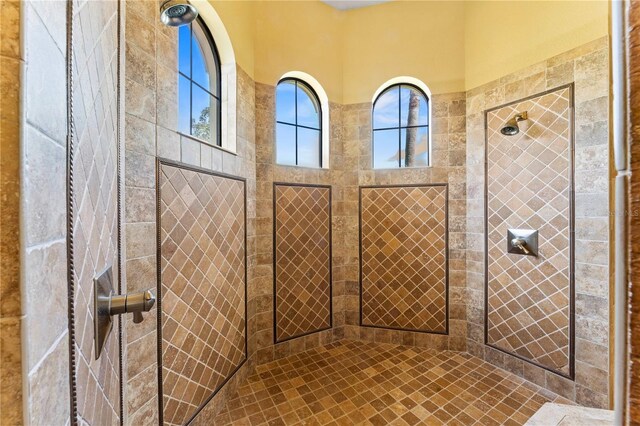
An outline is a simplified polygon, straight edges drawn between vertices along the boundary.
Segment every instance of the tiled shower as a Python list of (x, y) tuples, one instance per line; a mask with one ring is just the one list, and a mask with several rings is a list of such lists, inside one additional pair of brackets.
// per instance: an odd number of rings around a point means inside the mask
[[(25, 32), (26, 65), (52, 50), (57, 65), (69, 65), (67, 77), (44, 84), (36, 78), (25, 79), (25, 133), (23, 203), (34, 215), (22, 219), (39, 226), (37, 235), (27, 235), (26, 285), (44, 285), (41, 271), (50, 271), (50, 284), (69, 295), (50, 309), (51, 324), (29, 326), (35, 304), (32, 293), (22, 294), (27, 326), (16, 368), (28, 372), (18, 400), (32, 424), (40, 424), (46, 411), (56, 423), (109, 424), (330, 424), (450, 423), (523, 424), (546, 402), (609, 409), (611, 395), (609, 161), (609, 46), (606, 36), (467, 91), (433, 93), (429, 99), (430, 167), (375, 170), (372, 165), (372, 103), (327, 102), (328, 167), (306, 168), (275, 163), (276, 86), (255, 80), (239, 64), (223, 61), (221, 83), (234, 88), (224, 95), (223, 137), (234, 139), (234, 150), (220, 148), (179, 131), (177, 108), (178, 31), (160, 23), (157, 1), (79, 2), (24, 2), (20, 12), (30, 32)], [(117, 295), (152, 290), (156, 302), (138, 323), (124, 315), (115, 320), (101, 356), (93, 342), (94, 278), (110, 268)], [(30, 93), (63, 95), (68, 82), (67, 129), (49, 128)], [(508, 230), (517, 236), (535, 233), (534, 257), (515, 247)], [(516, 136), (500, 133), (506, 122), (526, 111)], [(63, 389), (56, 406), (37, 383)], [(38, 167), (45, 151), (51, 166)], [(66, 170), (72, 177), (65, 186), (60, 176)], [(45, 202), (54, 195), (68, 204)], [(58, 24), (70, 18), (70, 32)], [(70, 280), (58, 269), (69, 266)]]

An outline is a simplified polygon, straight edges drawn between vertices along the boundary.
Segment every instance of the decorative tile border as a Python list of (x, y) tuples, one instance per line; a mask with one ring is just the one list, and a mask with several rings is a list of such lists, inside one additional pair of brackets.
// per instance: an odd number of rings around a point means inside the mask
[[(170, 161), (159, 159), (157, 163), (158, 301), (158, 365), (160, 422), (170, 424), (188, 424), (234, 375), (248, 358), (246, 220), (246, 184), (244, 179)], [(217, 286), (221, 283), (237, 284), (241, 282), (243, 287), (238, 294), (236, 286)], [(181, 333), (181, 327), (190, 332), (197, 330), (195, 338), (189, 339), (186, 333)], [(168, 276), (174, 286), (170, 289), (165, 281)], [(229, 338), (234, 329), (240, 333)], [(179, 324), (188, 321), (184, 328)]]
[[(418, 185), (360, 186), (360, 326), (443, 334), (448, 333), (448, 184), (424, 184)], [(402, 256), (412, 257), (411, 263)], [(378, 288), (381, 282), (386, 288)], [(383, 212), (388, 205), (391, 209)]]
[(276, 182), (273, 186), (273, 205), (274, 219), (273, 223), (274, 291), (274, 344), (331, 328), (333, 313), (332, 307), (331, 196), (331, 185), (321, 185), (280, 183)]

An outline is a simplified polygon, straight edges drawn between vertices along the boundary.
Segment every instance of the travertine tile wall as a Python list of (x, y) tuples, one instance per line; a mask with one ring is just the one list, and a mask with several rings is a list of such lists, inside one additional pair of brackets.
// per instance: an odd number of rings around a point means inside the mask
[(446, 334), (448, 330), (447, 305), (448, 300), (447, 259), (447, 188), (445, 184), (440, 185), (364, 187), (360, 191), (360, 196), (361, 292), (361, 325), (390, 329)]
[[(158, 17), (160, 2), (127, 0), (125, 10), (125, 122), (125, 201), (124, 225), (125, 275), (128, 293), (156, 287), (156, 205), (155, 160), (159, 157), (247, 178), (247, 232), (249, 352), (254, 351), (255, 341), (251, 326), (256, 310), (255, 275), (254, 266), (256, 262), (255, 247), (256, 184), (255, 175), (255, 108), (254, 83), (242, 69), (236, 68), (237, 82), (229, 82), (237, 86), (236, 111), (229, 112), (236, 117), (236, 155), (177, 133), (177, 29), (163, 26)], [(159, 408), (158, 402), (157, 363), (156, 306), (142, 324), (132, 324), (131, 318), (126, 318), (125, 423), (138, 425), (157, 424)], [(195, 421), (206, 423), (251, 367), (250, 359), (201, 412)]]
[[(488, 112), (486, 117), (487, 135), (487, 239), (488, 243), (487, 272), (487, 344), (556, 372), (570, 378), (573, 371), (571, 340), (572, 264), (572, 243), (573, 137), (571, 130), (573, 100), (572, 87), (564, 86), (551, 92)], [(508, 253), (505, 248), (508, 229), (531, 229), (537, 231), (538, 246), (536, 256)], [(500, 130), (508, 120), (526, 110), (529, 119), (520, 123), (521, 133), (509, 136), (501, 134)]]
[(307, 186), (284, 184), (274, 184), (274, 255), (275, 341), (280, 342), (307, 334), (331, 328), (331, 187)]
[[(20, 166), (23, 179), (21, 183), (22, 270), (21, 283), (22, 322), (14, 321), (11, 330), (17, 333), (5, 337), (15, 348), (22, 325), (22, 381), (24, 409), (23, 418), (17, 406), (10, 412), (17, 423), (42, 424), (64, 424), (69, 421), (70, 411), (68, 322), (67, 317), (66, 191), (66, 71), (66, 1), (26, 1), (20, 3), (22, 18), (22, 63), (3, 61), (2, 74), (11, 73), (16, 80), (22, 71), (22, 106), (21, 129), (22, 133)], [(17, 49), (19, 45), (2, 39), (2, 49)], [(18, 353), (14, 353), (14, 367), (19, 371)], [(2, 3), (12, 10), (17, 2)], [(3, 107), (9, 100), (2, 91)], [(8, 15), (17, 20), (15, 9)], [(13, 307), (15, 314), (19, 316), (18, 305)], [(3, 310), (12, 304), (5, 304), (3, 295)], [(15, 384), (20, 385), (20, 380), (14, 376)], [(3, 387), (8, 385), (3, 376)]]
[[(465, 213), (466, 209), (465, 140), (465, 93), (434, 95), (432, 102), (433, 138), (432, 168), (400, 170), (371, 170), (371, 104), (346, 105), (330, 104), (330, 169), (316, 169), (275, 165), (274, 155), (275, 88), (270, 85), (256, 83), (256, 115), (257, 201), (257, 264), (256, 268), (258, 297), (256, 323), (258, 355), (256, 361), (262, 363), (345, 337), (411, 344), (464, 351), (466, 341), (465, 308), (462, 290), (465, 285)], [(360, 185), (398, 184), (449, 183), (450, 336), (359, 327), (359, 299), (358, 198)], [(273, 195), (272, 184), (278, 182), (332, 185), (332, 216), (333, 328), (328, 330), (273, 345)]]
[[(342, 260), (339, 271), (336, 275), (342, 284), (345, 292), (334, 297), (334, 303), (345, 316), (344, 337), (381, 342), (400, 343), (419, 346), (463, 351), (466, 347), (466, 321), (465, 298), (466, 276), (465, 270), (466, 226), (466, 178), (465, 155), (466, 140), (465, 127), (465, 94), (461, 93), (433, 94), (431, 101), (431, 131), (432, 139), (431, 168), (373, 170), (371, 158), (371, 103), (347, 105), (343, 106), (343, 155), (341, 159), (344, 169), (341, 173), (341, 191), (343, 195), (335, 214), (335, 221), (341, 227), (334, 232), (341, 238), (335, 243), (335, 257)], [(449, 277), (449, 335), (359, 327), (359, 279), (358, 194), (360, 185), (430, 184), (428, 183), (448, 183)]]
[[(608, 44), (605, 37), (467, 92), (467, 213), (467, 302), (468, 335), (467, 344), (469, 352), (581, 404), (597, 407), (608, 407), (609, 379), (609, 189), (608, 107), (609, 103)], [(484, 134), (484, 110), (573, 82), (575, 86), (575, 296), (576, 379), (572, 381), (484, 345)]]
[(186, 169), (163, 163), (159, 169), (161, 261), (161, 289), (158, 300), (161, 312), (162, 358), (163, 424), (184, 425), (200, 408), (246, 360), (246, 306), (245, 185), (243, 181)]
[(334, 184), (340, 181), (342, 174), (341, 151), (341, 106), (331, 103), (329, 107), (330, 137), (330, 169), (317, 169), (276, 165), (274, 148), (275, 128), (275, 87), (270, 85), (255, 83), (256, 137), (256, 165), (257, 188), (256, 249), (255, 284), (253, 288), (256, 296), (254, 307), (256, 317), (250, 316), (250, 336), (255, 329), (255, 361), (259, 364), (277, 359), (329, 342), (340, 337), (344, 319), (335, 302), (335, 296), (342, 293), (343, 285), (338, 282), (336, 276), (339, 272), (341, 261), (332, 252), (333, 292), (333, 328), (274, 344), (273, 255), (273, 222), (274, 218), (273, 205), (273, 182), (308, 184), (332, 185), (332, 248), (336, 249), (341, 227), (335, 215), (342, 199), (341, 190)]
[(77, 4), (73, 11), (73, 51), (74, 77), (72, 89), (73, 103), (73, 185), (72, 189), (73, 215), (73, 247), (74, 317), (77, 400), (78, 420), (90, 424), (118, 425), (120, 416), (120, 377), (118, 318), (114, 318), (114, 327), (104, 346), (100, 358), (96, 360), (94, 341), (93, 302), (93, 280), (108, 268), (112, 268), (115, 292), (117, 291), (119, 254), (118, 239), (118, 153), (120, 140), (117, 135), (119, 119), (117, 89), (118, 57), (118, 3), (114, 1), (89, 1)]
[(0, 132), (2, 139), (0, 146), (0, 214), (2, 225), (0, 229), (0, 403), (3, 417), (8, 423), (17, 425), (22, 424), (22, 393), (21, 318), (22, 314), (20, 284), (20, 204), (20, 98), (21, 80), (20, 69), (23, 64), (23, 53), (21, 49), (20, 18), (23, 7), (21, 2), (3, 0), (0, 5), (4, 12), (5, 18), (0, 29), (0, 92), (2, 115), (0, 119)]

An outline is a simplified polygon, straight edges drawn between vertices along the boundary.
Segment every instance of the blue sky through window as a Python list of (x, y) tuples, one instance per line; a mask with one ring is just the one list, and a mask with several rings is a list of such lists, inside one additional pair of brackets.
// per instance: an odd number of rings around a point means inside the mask
[(276, 88), (276, 160), (278, 164), (303, 166), (308, 167), (321, 167), (321, 116), (320, 105), (314, 92), (302, 82), (294, 79), (287, 79), (280, 82)]
[(405, 85), (394, 85), (386, 90), (376, 99), (373, 110), (373, 142), (372, 146), (373, 154), (373, 168), (390, 168), (405, 167), (405, 159), (407, 132), (409, 124), (409, 106), (412, 93), (417, 95), (418, 104), (417, 121), (410, 126), (416, 134), (413, 167), (423, 167), (429, 165), (429, 108), (428, 100), (422, 92), (413, 86)]
[(215, 49), (205, 29), (197, 20), (189, 25), (181, 26), (178, 31), (178, 131), (198, 138), (213, 144), (220, 145), (220, 116), (220, 101), (218, 80), (219, 76), (218, 62)]

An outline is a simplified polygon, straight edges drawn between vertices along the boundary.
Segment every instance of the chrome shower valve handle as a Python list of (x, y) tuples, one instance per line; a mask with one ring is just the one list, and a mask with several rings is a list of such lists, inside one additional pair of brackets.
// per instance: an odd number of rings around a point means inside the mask
[(141, 292), (130, 294), (110, 296), (110, 307), (109, 311), (110, 315), (119, 315), (125, 313), (133, 313), (133, 323), (141, 323), (143, 320), (142, 312), (147, 312), (152, 308), (155, 303), (156, 299), (151, 289)]
[(538, 257), (538, 231), (530, 229), (508, 229), (506, 241), (507, 249), (507, 253), (516, 255), (531, 256)]
[(526, 242), (524, 239), (520, 238), (513, 238), (511, 242), (513, 246), (516, 246), (526, 254), (530, 254), (530, 252), (526, 247)]
[(148, 311), (155, 305), (156, 298), (151, 288), (138, 293), (119, 295), (114, 295), (114, 288), (112, 268), (109, 265), (104, 271), (94, 278), (93, 307), (95, 359), (99, 358), (112, 329), (114, 316), (126, 313), (133, 313), (133, 323), (141, 323), (144, 319), (142, 313)]

